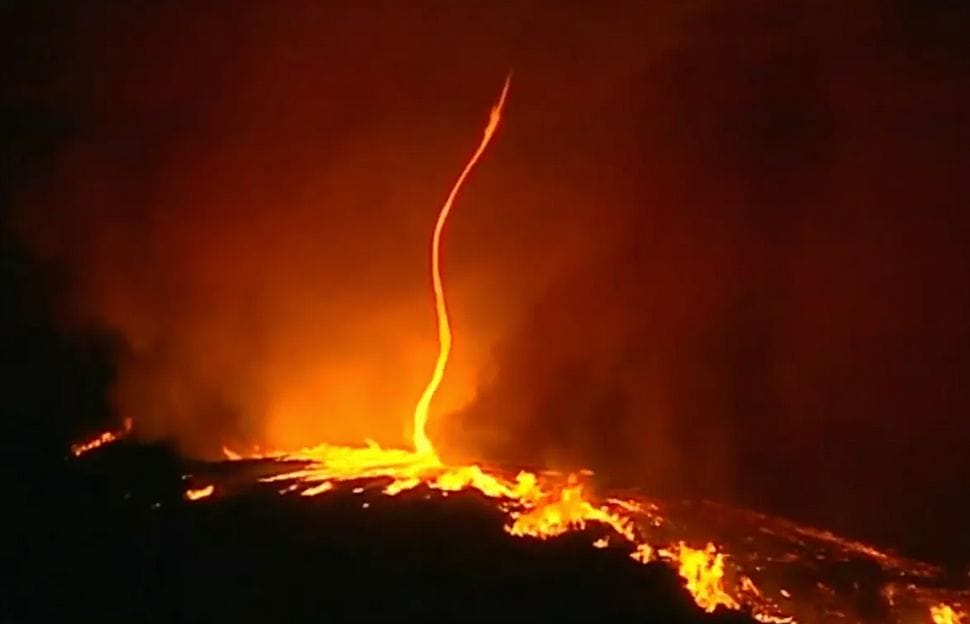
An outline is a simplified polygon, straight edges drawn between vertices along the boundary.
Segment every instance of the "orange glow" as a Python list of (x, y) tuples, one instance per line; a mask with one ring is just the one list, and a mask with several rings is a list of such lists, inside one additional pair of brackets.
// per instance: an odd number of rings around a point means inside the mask
[[(652, 544), (644, 533), (665, 523), (656, 505), (625, 498), (596, 499), (581, 480), (591, 473), (561, 475), (521, 471), (515, 474), (474, 464), (448, 465), (440, 460), (426, 430), (430, 405), (442, 383), (453, 343), (441, 273), (440, 255), (443, 230), (462, 185), (483, 154), (497, 130), (511, 82), (507, 76), (496, 105), (492, 107), (482, 139), (461, 172), (438, 213), (431, 240), (431, 272), (437, 324), (439, 349), (432, 374), (413, 411), (412, 449), (382, 447), (372, 439), (356, 447), (325, 443), (293, 451), (253, 448), (244, 451), (223, 446), (222, 451), (229, 462), (255, 458), (288, 463), (282, 472), (259, 480), (280, 485), (279, 494), (309, 497), (323, 495), (350, 481), (356, 494), (375, 487), (389, 497), (417, 489), (476, 493), (492, 501), (505, 516), (504, 529), (511, 536), (543, 540), (592, 527), (600, 533), (590, 540), (595, 548), (628, 546), (631, 558), (642, 565), (659, 560), (677, 568), (698, 607), (712, 612), (718, 605), (737, 610), (743, 602), (761, 622), (789, 622), (775, 616), (750, 579), (742, 577), (741, 587), (725, 588), (725, 555), (712, 544), (703, 549), (693, 549), (681, 541), (665, 549)], [(357, 370), (353, 365), (341, 370), (326, 368), (309, 372), (295, 384), (304, 390), (286, 393), (270, 406), (270, 412), (309, 414), (316, 410), (315, 394), (322, 393), (350, 413), (370, 413), (356, 391), (362, 387)], [(122, 432), (106, 432), (90, 441), (72, 447), (75, 456), (113, 441), (131, 431), (130, 419)], [(185, 490), (184, 499), (195, 502), (215, 494), (214, 484)], [(278, 438), (291, 438), (284, 433)]]
[(200, 488), (188, 489), (185, 493), (185, 498), (190, 501), (194, 501), (209, 497), (213, 494), (215, 487), (211, 484)]
[(637, 545), (636, 549), (630, 555), (634, 560), (644, 564), (648, 563), (653, 560), (654, 554), (653, 548), (649, 545), (645, 543)]
[(452, 338), (440, 270), (440, 246), (443, 229), (455, 199), (465, 179), (478, 161), (492, 138), (499, 123), (503, 106), (509, 90), (511, 75), (507, 75), (506, 79), (497, 104), (491, 110), (490, 117), (481, 141), (452, 188), (439, 214), (433, 233), (431, 267), (435, 305), (438, 327), (439, 351), (432, 376), (414, 409), (414, 420), (413, 443), (416, 451), (423, 455), (434, 455), (434, 450), (432, 444), (426, 433), (429, 406), (442, 380), (451, 348)]
[(227, 460), (236, 461), (244, 458), (239, 454), (224, 446), (223, 445), (222, 451)]
[(76, 443), (71, 446), (71, 452), (76, 457), (125, 437), (131, 430), (132, 426), (132, 422), (131, 418), (124, 418), (123, 429), (116, 431), (108, 430), (84, 442)]
[[(311, 496), (330, 491), (335, 483), (385, 477), (391, 480), (383, 489), (384, 494), (394, 496), (421, 486), (447, 492), (474, 490), (489, 498), (501, 499), (510, 519), (504, 530), (513, 535), (544, 539), (557, 536), (569, 531), (583, 529), (590, 522), (600, 523), (613, 529), (619, 535), (631, 543), (637, 541), (632, 522), (621, 509), (613, 510), (605, 505), (595, 505), (586, 497), (577, 475), (569, 475), (562, 485), (531, 472), (521, 471), (512, 479), (485, 470), (478, 465), (448, 466), (441, 463), (436, 456), (400, 449), (385, 449), (370, 440), (368, 447), (345, 447), (325, 444), (291, 453), (272, 452), (258, 457), (310, 462), (305, 467), (263, 479), (267, 482), (293, 482), (296, 487), (285, 491), (300, 489), (301, 495)], [(240, 458), (239, 454), (225, 448), (228, 459)]]
[(694, 549), (681, 542), (674, 549), (662, 551), (660, 556), (677, 562), (680, 575), (685, 579), (687, 588), (691, 593), (699, 606), (711, 613), (720, 605), (732, 609), (738, 609), (740, 605), (724, 588), (724, 554), (717, 551), (716, 547), (710, 543), (703, 549)]
[(956, 612), (950, 605), (944, 604), (939, 604), (930, 607), (930, 613), (933, 624), (960, 624), (963, 620), (963, 614)]
[[(297, 492), (302, 496), (314, 496), (330, 492), (341, 482), (386, 479), (382, 494), (396, 496), (419, 487), (446, 492), (475, 491), (495, 501), (508, 518), (504, 529), (510, 535), (544, 540), (596, 524), (612, 529), (611, 534), (632, 545), (631, 559), (644, 564), (659, 559), (676, 567), (698, 606), (711, 612), (719, 605), (732, 609), (739, 609), (742, 602), (725, 587), (725, 555), (710, 543), (703, 549), (693, 549), (682, 542), (656, 551), (641, 535), (632, 515), (645, 509), (633, 500), (611, 499), (599, 504), (587, 494), (576, 473), (559, 478), (522, 470), (512, 478), (476, 465), (451, 466), (441, 463), (436, 456), (400, 449), (386, 449), (369, 440), (367, 447), (349, 447), (324, 444), (290, 453), (270, 452), (252, 457), (307, 462), (302, 468), (269, 477), (262, 481), (284, 483), (283, 494)], [(764, 622), (791, 622), (753, 604), (755, 617)], [(738, 594), (760, 595), (750, 579), (744, 578)], [(664, 522), (654, 508), (647, 514), (653, 527)], [(601, 549), (610, 543), (610, 536), (601, 536), (592, 543)], [(241, 456), (226, 448), (225, 454), (232, 460)]]
[(605, 508), (593, 505), (583, 495), (582, 487), (577, 484), (574, 476), (570, 476), (567, 485), (558, 491), (540, 498), (534, 506), (526, 511), (510, 513), (514, 522), (505, 528), (510, 534), (518, 536), (529, 536), (544, 539), (557, 536), (569, 531), (585, 528), (587, 522), (598, 522), (610, 527), (620, 535), (630, 541), (635, 541), (632, 524), (629, 520)]
[[(442, 381), (448, 361), (452, 339), (440, 269), (440, 246), (443, 229), (462, 184), (483, 153), (497, 129), (510, 84), (507, 76), (497, 104), (493, 107), (481, 141), (452, 188), (438, 216), (432, 236), (431, 267), (438, 330), (439, 350), (432, 376), (413, 411), (413, 450), (384, 448), (369, 439), (363, 448), (324, 444), (289, 452), (273, 451), (244, 454), (224, 447), (223, 452), (230, 461), (254, 457), (305, 462), (301, 468), (262, 479), (264, 482), (283, 482), (282, 495), (297, 491), (302, 496), (314, 496), (330, 492), (341, 482), (377, 479), (388, 480), (381, 489), (384, 495), (395, 496), (420, 487), (446, 492), (473, 491), (494, 500), (507, 517), (505, 531), (513, 536), (546, 539), (596, 523), (605, 527), (634, 547), (631, 557), (644, 565), (655, 558), (655, 550), (639, 536), (632, 516), (646, 511), (633, 500), (612, 499), (598, 504), (585, 491), (578, 475), (570, 474), (564, 478), (521, 471), (511, 477), (473, 465), (448, 466), (440, 461), (426, 431), (429, 406)], [(673, 549), (659, 551), (665, 559), (677, 565), (698, 605), (710, 611), (720, 604), (736, 609), (740, 605), (723, 588), (724, 556), (711, 545), (705, 550), (694, 550), (681, 543)], [(609, 536), (600, 536), (593, 545), (602, 548), (609, 544)], [(654, 508), (647, 514), (654, 524), (662, 521)]]
[[(438, 215), (431, 240), (431, 271), (437, 323), (439, 349), (432, 374), (413, 411), (412, 449), (386, 448), (371, 439), (359, 448), (325, 443), (293, 451), (267, 450), (255, 447), (246, 452), (223, 447), (223, 453), (229, 462), (256, 458), (297, 463), (291, 470), (260, 479), (264, 482), (281, 484), (280, 494), (297, 494), (308, 498), (335, 491), (341, 483), (354, 482), (353, 491), (360, 493), (370, 487), (379, 487), (384, 495), (395, 496), (419, 488), (444, 492), (475, 492), (491, 500), (505, 515), (504, 531), (513, 536), (543, 540), (596, 525), (608, 533), (597, 535), (592, 546), (603, 548), (614, 543), (632, 546), (631, 558), (643, 564), (659, 559), (677, 567), (697, 605), (711, 612), (719, 605), (738, 609), (741, 602), (730, 595), (724, 587), (724, 555), (710, 543), (705, 550), (694, 550), (681, 542), (669, 548), (654, 549), (633, 518), (646, 518), (651, 528), (664, 523), (657, 507), (630, 499), (612, 498), (598, 501), (580, 480), (590, 473), (559, 475), (520, 471), (514, 475), (478, 465), (445, 465), (439, 458), (426, 430), (430, 405), (442, 383), (451, 348), (452, 338), (440, 266), (440, 249), (443, 230), (460, 189), (495, 134), (511, 83), (507, 76), (497, 103), (493, 106), (481, 140), (456, 181)], [(290, 396), (272, 409), (302, 413), (313, 408), (313, 390)], [(321, 374), (324, 386), (312, 385), (312, 389), (329, 388), (329, 383), (356, 389), (354, 371), (348, 368), (337, 375)], [(93, 440), (71, 448), (76, 455), (119, 438), (130, 430), (131, 422), (127, 420), (124, 432), (106, 432)], [(211, 484), (184, 492), (185, 500), (196, 501), (213, 495), (216, 487)], [(350, 397), (345, 407), (363, 407), (358, 398)], [(749, 579), (749, 593), (758, 593)]]

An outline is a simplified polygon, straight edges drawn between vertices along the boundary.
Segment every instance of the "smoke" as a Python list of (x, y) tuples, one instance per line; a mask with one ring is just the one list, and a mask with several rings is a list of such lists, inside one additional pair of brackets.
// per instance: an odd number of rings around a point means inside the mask
[(966, 10), (954, 3), (618, 3), (613, 6), (532, 2), (510, 6), (433, 4), (197, 6), (190, 9), (83, 4), (73, 12), (34, 16), (34, 25), (10, 39), (24, 59), (7, 80), (5, 100), (57, 111), (71, 129), (51, 170), (39, 173), (22, 196), (17, 226), (38, 257), (59, 265), (65, 276), (61, 322), (73, 330), (95, 330), (115, 335), (117, 378), (110, 392), (119, 417), (131, 415), (144, 438), (173, 438), (188, 454), (213, 455), (223, 444), (297, 446), (321, 441), (407, 443), (409, 415), (433, 365), (436, 344), (426, 265), (431, 224), (510, 67), (515, 76), (503, 126), (457, 204), (445, 235), (444, 276), (455, 332), (455, 351), (428, 425), (445, 452), (552, 466), (591, 466), (605, 479), (669, 495), (720, 497), (900, 544), (926, 525), (958, 529), (951, 505), (967, 478), (968, 267), (967, 171)]
[[(587, 174), (599, 175), (597, 156), (623, 171), (623, 193), (590, 206), (613, 224), (590, 255), (556, 277), (497, 344), (494, 379), (480, 387), (477, 402), (443, 423), (450, 435), (495, 455), (568, 466), (595, 465), (602, 478), (673, 496), (727, 498), (881, 540), (952, 555), (964, 545), (953, 539), (965, 510), (953, 497), (970, 472), (965, 450), (970, 431), (966, 422), (970, 298), (966, 281), (968, 220), (959, 203), (967, 193), (967, 90), (962, 78), (969, 58), (955, 28), (969, 16), (952, 5), (849, 10), (823, 4), (737, 7), (700, 7), (675, 23), (676, 41), (623, 80), (631, 87), (605, 111), (596, 132), (611, 136), (612, 155), (592, 155)], [(946, 538), (914, 538), (925, 526), (938, 526)]]

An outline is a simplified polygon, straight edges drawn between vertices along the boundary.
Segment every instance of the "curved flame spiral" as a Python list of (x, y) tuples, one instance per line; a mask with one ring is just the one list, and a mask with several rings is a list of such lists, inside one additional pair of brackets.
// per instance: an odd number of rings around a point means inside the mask
[(491, 110), (490, 117), (479, 145), (465, 166), (452, 188), (438, 215), (432, 238), (431, 257), (431, 268), (438, 330), (439, 350), (432, 376), (415, 407), (413, 419), (413, 443), (417, 453), (431, 457), (435, 455), (434, 448), (426, 432), (429, 406), (442, 380), (451, 349), (452, 339), (440, 269), (440, 248), (442, 232), (456, 197), (465, 180), (484, 152), (497, 128), (510, 85), (511, 73), (506, 79), (498, 101)]

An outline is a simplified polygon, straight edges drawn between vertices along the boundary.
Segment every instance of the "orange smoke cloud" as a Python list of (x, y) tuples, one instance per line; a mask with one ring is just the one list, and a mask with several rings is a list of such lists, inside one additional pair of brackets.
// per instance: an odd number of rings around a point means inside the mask
[(70, 324), (112, 334), (118, 370), (112, 392), (119, 417), (132, 416), (135, 435), (175, 439), (188, 453), (217, 454), (221, 445), (303, 446), (321, 441), (407, 445), (412, 409), (436, 352), (433, 310), (427, 297), (427, 234), (488, 94), (508, 66), (517, 70), (516, 100), (503, 119), (502, 137), (469, 184), (449, 228), (444, 260), (455, 343), (428, 432), (444, 452), (593, 468), (601, 478), (644, 485), (654, 492), (726, 498), (879, 541), (926, 540), (947, 553), (960, 550), (936, 535), (963, 531), (951, 505), (966, 483), (970, 296), (966, 285), (967, 219), (966, 13), (949, 3), (856, 3), (784, 4), (755, 1), (738, 3), (494, 3), (415, 6), (265, 3), (236, 10), (104, 7), (54, 17), (46, 36), (12, 45), (7, 56), (57, 66), (4, 75), (17, 102), (63, 120), (54, 160), (24, 178), (19, 224), (37, 256), (62, 270), (62, 311)]

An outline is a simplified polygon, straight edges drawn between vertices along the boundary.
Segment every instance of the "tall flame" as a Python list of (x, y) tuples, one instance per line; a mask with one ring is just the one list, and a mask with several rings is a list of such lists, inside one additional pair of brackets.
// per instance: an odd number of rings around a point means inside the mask
[(490, 118), (478, 147), (469, 160), (452, 188), (439, 214), (433, 233), (431, 255), (431, 268), (438, 330), (439, 350), (432, 376), (415, 407), (413, 419), (413, 442), (416, 452), (422, 455), (434, 456), (435, 452), (432, 444), (426, 433), (429, 406), (442, 380), (450, 352), (452, 339), (440, 270), (440, 244), (443, 229), (452, 208), (453, 203), (463, 183), (484, 152), (496, 130), (500, 120), (502, 110), (510, 85), (511, 73), (506, 79), (497, 104), (491, 109)]

